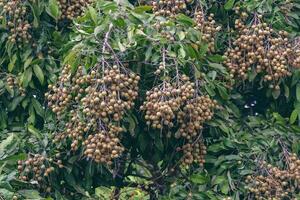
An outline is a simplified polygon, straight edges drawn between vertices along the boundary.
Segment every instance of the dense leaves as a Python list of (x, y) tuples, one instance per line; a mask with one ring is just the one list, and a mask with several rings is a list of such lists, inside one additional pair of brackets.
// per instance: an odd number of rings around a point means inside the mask
[[(280, 173), (288, 174), (296, 173), (296, 169), (287, 168), (287, 162), (295, 161), (300, 153), (299, 132), (300, 113), (299, 52), (299, 1), (258, 1), (254, 0), (204, 1), (120, 1), (88, 0), (84, 1), (38, 0), (0, 0), (0, 196), (6, 199), (213, 199), (263, 199), (270, 196), (278, 199), (285, 198), (281, 194), (295, 198), (299, 196), (293, 185), (298, 178), (288, 179), (287, 184), (275, 187), (280, 181), (271, 181)], [(268, 186), (271, 193), (265, 194)]]

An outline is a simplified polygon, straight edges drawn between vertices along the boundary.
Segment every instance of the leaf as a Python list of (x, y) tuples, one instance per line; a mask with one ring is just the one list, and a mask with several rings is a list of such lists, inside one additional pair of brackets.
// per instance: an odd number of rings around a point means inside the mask
[(12, 102), (9, 103), (8, 107), (8, 111), (14, 111), (16, 108), (24, 98), (25, 97), (19, 96), (15, 98), (14, 98)]
[(285, 118), (284, 118), (278, 113), (273, 113), (273, 117), (277, 120), (276, 121), (282, 124), (284, 124), (286, 122)]
[(208, 178), (205, 176), (201, 174), (193, 174), (192, 176), (191, 174), (190, 180), (194, 183), (202, 185), (208, 183)]
[(300, 103), (300, 84), (299, 82), (296, 86), (296, 97), (297, 101), (299, 101)]
[(227, 92), (225, 87), (218, 85), (217, 88), (220, 95), (224, 100), (228, 100), (229, 98), (229, 96)]
[(298, 116), (299, 113), (300, 115), (300, 109), (294, 109), (290, 116), (289, 122), (291, 123), (289, 124), (294, 124)]
[(232, 9), (235, 2), (235, 0), (229, 0), (225, 3), (224, 8), (225, 10), (229, 10)]
[(218, 185), (226, 181), (227, 179), (223, 176), (218, 176), (213, 180), (212, 184), (214, 185)]
[(112, 190), (111, 189), (107, 187), (102, 186), (100, 187), (95, 188), (95, 195), (100, 198), (103, 199), (110, 199)]
[(195, 23), (193, 19), (183, 14), (178, 14), (176, 18), (177, 18), (177, 21), (182, 23), (188, 26), (191, 26), (195, 24), (193, 23)]
[(39, 25), (39, 21), (38, 17), (40, 16), (41, 12), (39, 8), (39, 0), (38, 2), (33, 2), (28, 4), (30, 5), (33, 15), (34, 19), (33, 21), (33, 25), (36, 29)]
[(5, 199), (3, 200), (9, 199), (13, 199), (13, 197), (14, 193), (6, 189), (2, 188), (0, 188), (0, 199)]
[(179, 33), (178, 31), (178, 36), (180, 41), (182, 41), (185, 37), (185, 32), (181, 31)]
[(151, 46), (147, 48), (145, 55), (145, 61), (149, 61), (152, 55), (152, 53), (153, 47)]
[(4, 140), (0, 143), (0, 157), (2, 157), (5, 153), (7, 147), (12, 144), (14, 138), (14, 134), (13, 133), (11, 134)]
[(185, 58), (186, 54), (186, 53), (183, 47), (180, 47), (179, 50), (178, 54), (180, 54), (178, 56), (182, 58)]
[(223, 73), (226, 73), (226, 69), (222, 64), (216, 63), (210, 63), (209, 61), (209, 66), (213, 68), (218, 70), (219, 71)]
[(145, 152), (146, 148), (147, 150), (148, 142), (149, 141), (146, 137), (145, 134), (139, 134), (138, 139), (138, 147), (140, 148), (141, 152)]
[(210, 96), (215, 96), (216, 94), (214, 90), (215, 89), (213, 89), (211, 84), (205, 84), (204, 87), (206, 91), (207, 91)]
[(36, 76), (42, 85), (44, 82), (44, 75), (42, 69), (38, 66), (40, 65), (34, 65), (33, 68), (34, 72)]
[(57, 0), (49, 0), (48, 7), (46, 9), (47, 13), (57, 21), (58, 20), (60, 16), (60, 12), (59, 7)]
[(100, 5), (102, 6), (100, 6), (101, 10), (105, 13), (109, 13), (113, 11), (116, 11), (118, 8), (118, 4), (117, 6), (116, 2), (106, 2)]
[(197, 58), (197, 54), (194, 48), (190, 45), (184, 45), (187, 55), (191, 57), (192, 58)]
[(284, 84), (284, 94), (286, 98), (289, 98), (290, 94), (290, 90), (288, 86)]
[(210, 55), (206, 58), (209, 58), (207, 59), (214, 63), (217, 63), (225, 61), (224, 60), (223, 56), (216, 54), (214, 55)]
[(208, 44), (204, 44), (202, 45), (201, 45), (199, 53), (200, 58), (203, 58), (201, 57), (205, 56), (206, 52), (207, 54), (208, 48)]
[(16, 63), (17, 57), (17, 56), (15, 53), (10, 61), (10, 63), (8, 65), (8, 71), (11, 72), (12, 72), (12, 71), (14, 68)]
[(244, 169), (246, 170), (242, 170), (240, 173), (242, 176), (250, 174), (251, 174), (255, 173), (251, 170)]
[(140, 6), (136, 7), (133, 11), (137, 13), (142, 13), (147, 11), (151, 11), (152, 10), (152, 6), (144, 5), (146, 6)]
[(32, 68), (28, 68), (28, 70), (27, 68), (23, 74), (22, 79), (23, 88), (24, 87), (25, 89), (28, 85), (32, 78)]
[(34, 190), (19, 190), (18, 193), (22, 196), (28, 199), (35, 200), (41, 200), (44, 199), (40, 196), (38, 191)]
[(35, 122), (36, 116), (34, 108), (32, 104), (29, 105), (29, 111), (28, 109), (29, 114), (28, 123), (30, 124), (34, 124)]
[(88, 11), (89, 9), (89, 14), (95, 25), (97, 24), (97, 12), (96, 11), (93, 7), (89, 6)]
[(42, 137), (40, 131), (33, 126), (34, 125), (29, 125), (28, 127), (28, 131), (38, 138), (39, 139), (43, 138)]
[(42, 107), (42, 106), (39, 101), (38, 102), (35, 98), (31, 98), (31, 102), (37, 114), (41, 116), (42, 118), (44, 115), (44, 111)]
[(221, 192), (224, 194), (228, 194), (230, 187), (229, 189), (229, 185), (228, 182), (224, 182), (221, 187)]
[(162, 140), (162, 138), (158, 137), (156, 137), (155, 140), (155, 145), (158, 150), (162, 152), (164, 151), (164, 146)]
[(7, 157), (5, 159), (1, 160), (1, 162), (5, 162), (9, 163), (14, 164), (19, 160), (25, 160), (27, 158), (27, 154), (25, 153), (21, 153), (19, 154)]

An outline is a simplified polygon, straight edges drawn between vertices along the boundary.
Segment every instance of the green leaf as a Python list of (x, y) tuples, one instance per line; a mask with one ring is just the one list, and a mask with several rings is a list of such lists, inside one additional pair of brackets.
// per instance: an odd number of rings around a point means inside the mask
[(102, 186), (100, 187), (95, 188), (95, 195), (100, 198), (103, 199), (110, 199), (111, 195), (112, 189), (111, 189), (107, 187)]
[(38, 191), (34, 190), (19, 190), (18, 193), (22, 196), (28, 199), (35, 200), (41, 200), (43, 199), (40, 195)]
[(6, 148), (10, 145), (11, 145), (14, 140), (14, 135), (12, 132), (9, 136), (0, 143), (0, 158), (4, 155), (6, 150), (7, 150)]
[(158, 150), (162, 152), (164, 151), (164, 146), (162, 140), (162, 138), (158, 137), (156, 137), (155, 140), (155, 145)]
[(178, 36), (180, 41), (182, 41), (185, 37), (186, 33), (185, 35), (185, 32), (181, 31), (179, 33), (178, 31)]
[(235, 1), (236, 0), (229, 0), (225, 3), (224, 8), (225, 10), (229, 10), (233, 8)]
[(47, 13), (56, 20), (58, 20), (60, 16), (60, 12), (59, 7), (57, 0), (49, 0), (49, 3), (47, 8), (46, 9)]
[(254, 172), (255, 171), (245, 169), (240, 172), (240, 173), (242, 176), (250, 174), (253, 174)]
[(207, 91), (210, 96), (215, 96), (216, 94), (214, 90), (212, 85), (210, 84), (205, 84), (204, 87), (206, 91)]
[(193, 26), (195, 22), (194, 21), (193, 19), (183, 14), (178, 14), (176, 18), (177, 18), (177, 21), (182, 23), (188, 26)]
[(209, 66), (223, 73), (226, 73), (226, 68), (221, 64), (217, 63), (213, 63), (209, 62)]
[(42, 69), (38, 66), (40, 65), (34, 65), (33, 68), (34, 72), (36, 76), (42, 85), (44, 82), (44, 75)]
[(300, 103), (300, 84), (299, 82), (296, 86), (296, 95), (297, 101), (299, 101)]
[(0, 161), (2, 162), (6, 162), (11, 164), (15, 164), (18, 160), (25, 160), (27, 158), (27, 154), (25, 153), (21, 153), (19, 154), (7, 157), (4, 159)]
[(19, 96), (15, 98), (14, 98), (12, 102), (9, 103), (8, 107), (8, 111), (14, 111), (16, 108), (24, 98), (25, 97)]
[(89, 14), (95, 25), (97, 24), (97, 12), (96, 11), (93, 7), (89, 6), (88, 11), (89, 9)]
[(7, 200), (5, 199), (9, 200), (7, 199), (13, 199), (13, 197), (14, 193), (6, 189), (2, 188), (0, 188), (0, 199), (2, 199)]
[(29, 125), (28, 127), (28, 131), (38, 138), (39, 139), (43, 138), (42, 137), (40, 131), (33, 126), (34, 125)]
[(142, 13), (147, 11), (151, 11), (152, 10), (152, 6), (144, 5), (146, 6), (140, 6), (136, 7), (133, 11), (137, 13)]
[(229, 96), (225, 87), (218, 85), (217, 88), (220, 95), (224, 100), (228, 100), (229, 98)]
[(33, 14), (34, 19), (33, 21), (33, 25), (36, 29), (39, 25), (39, 19), (38, 17), (40, 16), (41, 12), (39, 5), (40, 2), (38, 1), (36, 2), (29, 3), (30, 6)]
[(290, 116), (289, 122), (291, 123), (289, 124), (294, 124), (298, 116), (299, 113), (300, 115), (300, 109), (294, 109)]
[(223, 176), (218, 176), (213, 180), (212, 184), (214, 185), (218, 185), (226, 181), (227, 179)]
[(214, 63), (217, 63), (225, 61), (224, 60), (223, 56), (216, 54), (214, 55), (210, 55), (206, 58), (209, 58), (207, 59)]
[(228, 182), (223, 182), (222, 186), (221, 187), (221, 192), (224, 194), (228, 194), (230, 187), (229, 189), (229, 185)]
[(208, 183), (208, 178), (202, 174), (195, 174), (191, 175), (190, 179), (193, 183), (202, 185)]
[(23, 88), (24, 87), (25, 89), (28, 85), (32, 78), (32, 68), (28, 68), (28, 70), (27, 68), (23, 74), (22, 79)]
[(42, 106), (39, 101), (37, 101), (34, 97), (33, 99), (32, 97), (31, 102), (37, 114), (41, 116), (42, 118), (44, 115), (44, 111), (42, 107)]
[(288, 86), (284, 84), (284, 94), (286, 98), (289, 98), (290, 94), (290, 90)]
[(16, 63), (17, 57), (17, 56), (15, 53), (10, 61), (10, 63), (8, 65), (8, 71), (11, 72), (12, 72), (12, 71), (14, 68)]
[(278, 113), (273, 113), (273, 117), (277, 120), (276, 121), (282, 124), (284, 124), (286, 122), (285, 118), (284, 118)]
[(139, 134), (138, 139), (138, 147), (140, 148), (141, 152), (145, 152), (146, 149), (147, 151), (148, 141), (149, 141), (145, 134)]

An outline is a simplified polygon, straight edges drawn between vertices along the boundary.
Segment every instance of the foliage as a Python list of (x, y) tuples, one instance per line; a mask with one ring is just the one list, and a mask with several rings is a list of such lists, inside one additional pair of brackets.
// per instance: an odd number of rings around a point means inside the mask
[[(296, 47), (288, 53), (298, 53), (299, 13), (300, 1), (258, 1), (254, 0), (240, 1), (233, 0), (223, 1), (181, 1), (174, 9), (168, 5), (137, 1), (88, 1), (77, 9), (68, 11), (63, 5), (64, 1), (51, 0), (15, 1), (27, 11), (21, 16), (30, 25), (25, 37), (28, 41), (16, 40), (13, 31), (19, 24), (9, 25), (10, 19), (19, 17), (2, 6), (9, 5), (9, 1), (2, 0), (0, 6), (0, 48), (0, 188), (0, 194), (6, 199), (200, 199), (254, 199), (245, 177), (259, 175), (262, 160), (283, 170), (287, 151), (299, 155), (300, 92), (299, 73), (295, 64), (297, 56), (293, 57), (293, 63), (286, 62), (292, 76), (278, 79), (279, 88), (269, 87), (262, 83), (260, 75), (252, 72), (243, 80), (231, 76), (224, 55), (241, 33), (235, 28), (235, 21), (243, 16), (245, 25), (249, 25), (252, 16), (257, 16), (273, 29), (272, 37), (281, 31), (287, 31), (285, 45)], [(98, 98), (106, 104), (98, 109), (95, 96), (101, 93), (104, 79), (109, 92)], [(89, 152), (96, 152), (97, 140), (101, 143), (99, 151), (110, 152), (104, 161)], [(102, 134), (114, 141), (114, 151), (106, 146)], [(152, 103), (170, 108), (166, 111), (152, 107)], [(119, 104), (131, 104), (125, 109), (119, 109), (119, 105), (114, 104), (115, 98)], [(123, 91), (114, 87), (129, 83)], [(125, 100), (122, 95), (135, 94)], [(136, 82), (129, 82), (130, 78), (136, 79)], [(202, 109), (209, 113), (201, 115)], [(106, 103), (113, 98), (111, 105)], [(126, 77), (120, 81), (117, 77)], [(187, 124), (191, 134), (181, 134), (188, 133)], [(253, 67), (258, 67), (254, 61)], [(180, 91), (186, 91), (183, 96)]]

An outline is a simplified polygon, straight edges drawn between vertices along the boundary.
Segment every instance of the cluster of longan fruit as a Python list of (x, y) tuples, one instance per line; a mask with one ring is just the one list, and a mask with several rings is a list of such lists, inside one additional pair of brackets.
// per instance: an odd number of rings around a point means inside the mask
[(14, 90), (16, 87), (19, 91), (21, 96), (25, 96), (25, 89), (21, 86), (20, 85), (18, 79), (16, 77), (9, 75), (6, 78), (7, 86), (8, 86), (10, 90)]
[(194, 83), (190, 82), (188, 76), (182, 75), (182, 82), (178, 83), (170, 83), (165, 81), (158, 87), (156, 87), (146, 93), (146, 100), (140, 108), (143, 111), (145, 111), (145, 119), (147, 124), (156, 129), (171, 128), (174, 126), (174, 120), (177, 116), (178, 111), (184, 104), (188, 99), (192, 98), (195, 92)]
[[(47, 177), (54, 171), (54, 167), (52, 167), (53, 161), (53, 159), (49, 159), (46, 157), (42, 155), (38, 154), (33, 154), (35, 155), (29, 155), (27, 159), (23, 161), (22, 160), (18, 161), (18, 165), (19, 179), (25, 181), (29, 182), (36, 181), (40, 189), (45, 189), (48, 193), (50, 189), (48, 185), (45, 181), (45, 177)], [(61, 166), (61, 160), (57, 161), (59, 162)]]
[[(48, 104), (58, 116), (65, 116), (67, 120), (62, 130), (57, 133), (55, 137), (55, 141), (61, 141), (67, 138), (71, 140), (71, 150), (76, 151), (82, 145), (86, 157), (90, 158), (96, 162), (110, 165), (113, 159), (117, 157), (122, 153), (124, 149), (119, 143), (120, 137), (118, 133), (122, 130), (119, 124), (123, 117), (126, 111), (130, 109), (134, 106), (134, 102), (138, 95), (138, 85), (140, 77), (127, 69), (123, 66), (115, 65), (101, 65), (97, 64), (87, 71), (83, 66), (79, 66), (76, 72), (72, 75), (70, 66), (66, 66), (63, 70), (56, 85), (54, 86), (49, 86), (50, 91), (46, 95), (48, 99)], [(107, 141), (111, 141), (111, 145), (107, 145)], [(70, 115), (65, 115), (68, 110)]]
[(204, 12), (199, 10), (195, 12), (196, 29), (198, 29), (202, 34), (202, 40), (208, 44), (208, 50), (209, 52), (213, 52), (215, 49), (214, 50), (215, 42), (215, 37), (217, 33), (221, 30), (221, 27), (216, 25), (216, 23), (214, 19), (214, 14), (210, 14), (207, 18)]
[(251, 176), (252, 175), (247, 176), (246, 181), (249, 184), (248, 189), (250, 193), (254, 195), (254, 198), (259, 200), (262, 199), (270, 199), (274, 200), (289, 199), (297, 199), (296, 195), (300, 190), (299, 186), (300, 180), (300, 161), (295, 154), (291, 154), (287, 159), (287, 169), (282, 169), (273, 166), (264, 162), (262, 164), (262, 171), (261, 175)]
[(108, 127), (93, 135), (92, 134), (88, 136), (88, 137), (84, 142), (85, 149), (84, 154), (87, 158), (89, 158), (93, 160), (97, 163), (101, 163), (110, 165), (113, 163), (112, 160), (119, 157), (122, 153), (124, 151), (124, 147), (120, 144), (120, 140), (118, 137), (119, 133), (123, 131), (124, 130), (120, 127), (116, 126), (110, 123)]
[(61, 115), (72, 99), (70, 84), (71, 78), (71, 73), (70, 75), (71, 66), (69, 65), (65, 65), (67, 66), (64, 66), (58, 80), (58, 84), (54, 85), (49, 84), (48, 87), (49, 91), (44, 94), (48, 101), (48, 107), (50, 107), (52, 111), (58, 115), (58, 116)]
[(29, 41), (32, 37), (30, 33), (30, 30), (32, 26), (27, 19), (28, 11), (25, 0), (0, 0), (0, 9), (3, 9), (1, 17), (0, 15), (0, 20), (5, 19), (6, 23), (6, 25), (10, 33), (8, 40), (13, 43), (20, 42), (30, 43), (29, 42)]
[(228, 67), (231, 77), (236, 77), (244, 80), (248, 78), (249, 72), (254, 72), (263, 75), (263, 80), (269, 83), (269, 87), (272, 88), (279, 89), (280, 80), (283, 78), (291, 75), (288, 63), (288, 55), (292, 53), (291, 45), (287, 37), (288, 33), (285, 31), (281, 31), (277, 32), (268, 26), (268, 24), (262, 22), (262, 15), (255, 15), (253, 21), (248, 25), (246, 24), (244, 19), (249, 15), (243, 14), (240, 19), (235, 20), (235, 28), (238, 29), (238, 36), (232, 44), (232, 46), (226, 51), (224, 64)]
[(147, 125), (154, 129), (165, 130), (171, 130), (175, 133), (174, 137), (178, 139), (181, 138), (186, 139), (184, 145), (175, 149), (178, 151), (182, 151), (183, 153), (182, 163), (187, 165), (196, 162), (202, 167), (205, 161), (204, 157), (206, 153), (206, 148), (202, 141), (200, 141), (201, 131), (203, 127), (203, 123), (211, 119), (213, 115), (213, 110), (219, 107), (216, 101), (210, 99), (209, 96), (198, 96), (196, 84), (191, 82), (189, 78), (185, 75), (178, 76), (179, 78), (175, 79), (174, 82), (164, 81), (159, 86), (155, 87), (151, 90), (146, 92), (146, 99), (140, 109), (145, 112), (145, 119)]
[(71, 146), (71, 150), (76, 151), (79, 147), (80, 142), (84, 139), (84, 135), (94, 129), (96, 125), (94, 121), (94, 120), (87, 122), (79, 117), (80, 113), (76, 110), (71, 110), (70, 113), (70, 118), (68, 122), (66, 123), (63, 131), (55, 135), (54, 142), (60, 142), (65, 139), (70, 138), (72, 141)]
[(61, 11), (61, 19), (64, 19), (73, 20), (73, 19), (83, 15), (84, 11), (88, 6), (94, 2), (94, 0), (58, 0), (58, 4)]
[(193, 163), (197, 163), (201, 166), (203, 166), (205, 162), (205, 160), (204, 158), (207, 152), (205, 144), (201, 140), (195, 141), (190, 141), (182, 146), (181, 148), (179, 147), (178, 146), (177, 151), (181, 151), (183, 152), (183, 156), (181, 162), (185, 165), (189, 165)]
[(189, 14), (189, 9), (188, 11), (187, 6), (193, 2), (193, 0), (155, 0), (152, 2), (152, 6), (153, 12), (156, 16), (162, 16), (174, 18), (178, 13), (185, 13)]
[(203, 129), (203, 123), (210, 120), (214, 114), (213, 111), (216, 108), (218, 108), (217, 101), (213, 100), (208, 96), (199, 96), (187, 101), (187, 102), (182, 111), (179, 112), (178, 115), (179, 130), (176, 135), (176, 137), (183, 137), (189, 139), (193, 138), (197, 136), (199, 131)]
[[(92, 81), (91, 85), (85, 89), (86, 95), (81, 101), (83, 108), (83, 113), (89, 118), (101, 118), (105, 122), (109, 122), (110, 120), (117, 121), (121, 120), (126, 110), (128, 110), (134, 106), (134, 101), (138, 95), (138, 85), (140, 78), (139, 76), (133, 73), (128, 73), (122, 72), (116, 65), (112, 67), (114, 68), (104, 70), (104, 76), (96, 78)], [(95, 74), (92, 70), (92, 74)]]

